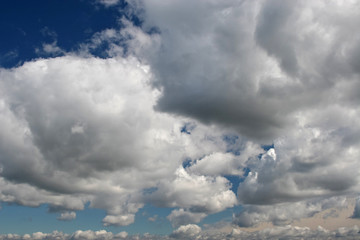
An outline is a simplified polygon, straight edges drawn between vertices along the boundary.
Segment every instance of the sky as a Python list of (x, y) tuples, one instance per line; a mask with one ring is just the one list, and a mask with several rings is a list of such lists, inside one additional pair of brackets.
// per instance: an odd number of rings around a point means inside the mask
[(360, 0), (308, 0), (298, 1), (276, 0), (209, 0), (201, 1), (179, 0), (41, 0), (27, 1), (0, 1), (0, 203), (0, 240), (15, 239), (233, 239), (324, 239), (334, 238), (351, 239), (360, 237), (360, 36), (357, 26), (360, 21)]

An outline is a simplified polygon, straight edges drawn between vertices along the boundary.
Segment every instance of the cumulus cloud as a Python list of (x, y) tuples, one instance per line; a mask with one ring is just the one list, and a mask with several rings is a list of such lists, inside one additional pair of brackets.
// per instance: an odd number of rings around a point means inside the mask
[(181, 226), (177, 229), (171, 234), (171, 237), (179, 239), (194, 238), (195, 238), (196, 235), (200, 234), (201, 230), (201, 229), (198, 225), (192, 224), (187, 224), (189, 225), (185, 225)]
[(71, 235), (71, 239), (78, 240), (89, 240), (96, 239), (107, 240), (115, 238), (112, 232), (107, 232), (106, 230), (94, 231), (89, 230), (85, 231), (77, 230), (79, 231), (77, 231)]
[[(228, 181), (220, 176), (206, 176), (194, 173), (181, 167), (185, 159), (197, 159), (208, 156), (225, 154), (231, 144), (227, 143), (224, 137), (228, 132), (220, 128), (206, 126), (193, 120), (194, 128), (191, 135), (180, 131), (189, 120), (154, 111), (153, 107), (160, 93), (148, 85), (151, 74), (148, 67), (132, 57), (124, 58), (120, 57), (105, 59), (68, 55), (63, 57), (35, 60), (15, 69), (1, 69), (1, 82), (0, 121), (3, 127), (0, 133), (0, 145), (1, 157), (0, 200), (7, 202), (14, 202), (28, 206), (38, 206), (44, 203), (49, 204), (50, 210), (62, 212), (61, 220), (69, 219), (74, 213), (63, 213), (68, 211), (83, 210), (85, 203), (90, 202), (90, 206), (106, 210), (108, 214), (103, 220), (104, 225), (127, 225), (134, 222), (135, 214), (145, 203), (155, 201), (157, 205), (179, 207), (205, 214), (217, 212), (234, 205), (237, 201)], [(143, 193), (150, 188), (157, 188), (156, 194), (149, 196)], [(167, 189), (171, 189), (171, 195), (160, 200)], [(193, 188), (187, 184), (193, 184), (198, 188)], [(192, 196), (185, 199), (181, 196)], [(240, 168), (241, 164), (235, 165)]]
[(182, 166), (175, 171), (175, 178), (171, 181), (167, 179), (159, 182), (156, 191), (149, 196), (154, 205), (165, 207), (182, 207), (181, 209), (172, 211), (168, 218), (174, 226), (179, 226), (188, 223), (197, 223), (210, 213), (214, 213), (222, 211), (229, 207), (233, 207), (237, 202), (235, 194), (229, 189), (230, 185), (227, 179), (223, 177), (214, 177), (189, 174)]
[(236, 202), (235, 194), (228, 189), (230, 184), (226, 178), (220, 177), (212, 178), (214, 177), (207, 177), (200, 175), (193, 175), (188, 173), (184, 168), (181, 167), (176, 170), (174, 181), (165, 180), (160, 182), (158, 186), (158, 190), (153, 193), (153, 197), (157, 204), (161, 204), (161, 201), (164, 201), (163, 205), (170, 207), (180, 206), (189, 207), (194, 206), (194, 208), (205, 209), (210, 212), (215, 212), (224, 210), (224, 208), (233, 206)]

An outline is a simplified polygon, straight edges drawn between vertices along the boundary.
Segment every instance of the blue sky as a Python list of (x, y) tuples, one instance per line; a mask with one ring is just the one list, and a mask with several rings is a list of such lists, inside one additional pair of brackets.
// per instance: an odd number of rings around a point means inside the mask
[(46, 0), (26, 1), (13, 0), (0, 3), (0, 149), (0, 239), (48, 239), (60, 234), (62, 239), (124, 239), (147, 238), (203, 239), (210, 236), (214, 239), (302, 237), (358, 237), (360, 223), (359, 178), (360, 134), (359, 115), (360, 37), (356, 23), (360, 21), (360, 1), (315, 1), (291, 2), (283, 0), (176, 1), (142, 0)]
[(7, 37), (2, 39), (1, 46), (2, 66), (8, 67), (12, 67), (32, 59), (40, 57), (35, 51), (36, 48), (41, 48), (42, 43), (52, 43), (55, 39), (59, 47), (67, 51), (75, 50), (80, 43), (84, 42), (89, 40), (93, 34), (106, 28), (118, 27), (117, 21), (120, 14), (117, 8), (107, 8), (100, 4), (98, 4), (94, 1), (54, 1), (45, 1), (27, 2), (21, 1), (5, 1), (1, 3), (1, 28)]

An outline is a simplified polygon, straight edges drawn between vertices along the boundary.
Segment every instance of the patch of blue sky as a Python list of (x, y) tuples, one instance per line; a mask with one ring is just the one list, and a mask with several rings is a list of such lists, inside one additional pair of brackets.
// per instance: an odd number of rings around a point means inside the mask
[(267, 151), (272, 148), (274, 148), (274, 143), (273, 143), (269, 145), (262, 145), (261, 147), (266, 151)]
[(2, 208), (0, 212), (0, 234), (14, 233), (22, 235), (27, 233), (31, 233), (39, 231), (44, 232), (60, 231), (66, 233), (72, 233), (80, 229), (83, 230), (99, 230), (109, 228), (102, 226), (101, 220), (106, 216), (106, 212), (104, 210), (89, 208), (87, 205), (83, 211), (76, 211), (76, 219), (69, 221), (60, 221), (57, 219), (61, 213), (51, 213), (48, 211), (49, 207), (47, 204), (43, 204), (38, 207), (30, 207), (13, 204), (2, 203)]
[(196, 128), (196, 124), (192, 122), (188, 122), (186, 123), (181, 127), (180, 132), (183, 133), (188, 134), (190, 135), (192, 131)]
[(183, 161), (182, 165), (184, 169), (188, 168), (188, 167), (192, 166), (193, 162), (192, 159), (188, 158), (187, 158)]
[[(171, 224), (166, 217), (176, 208), (166, 208), (156, 207), (150, 204), (147, 204), (137, 212), (135, 218), (135, 223), (128, 226), (124, 227), (124, 231), (126, 231), (130, 234), (139, 234), (148, 233), (152, 234), (163, 235), (170, 234), (173, 230)], [(117, 232), (115, 231), (110, 228), (111, 232)], [(114, 227), (111, 228), (115, 229)]]
[(26, 61), (39, 57), (35, 49), (41, 48), (43, 43), (50, 44), (57, 40), (57, 46), (66, 51), (76, 50), (80, 43), (86, 42), (95, 33), (108, 28), (119, 27), (118, 21), (121, 16), (118, 8), (107, 8), (99, 4), (95, 6), (95, 1), (88, 1), (74, 0), (70, 1), (56, 0), (49, 1), (45, 0), (29, 1), (14, 0), (10, 1), (0, 1), (0, 27), (1, 31), (0, 46), (0, 66), (9, 68), (21, 64)]
[(231, 175), (225, 175), (224, 177), (228, 180), (230, 181), (231, 185), (231, 190), (236, 194), (237, 194), (237, 190), (240, 183), (244, 181), (245, 177), (241, 176)]
[(235, 155), (240, 155), (242, 150), (244, 146), (242, 141), (238, 135), (225, 135), (223, 136), (223, 140), (227, 145), (227, 152), (230, 152), (234, 154)]
[(16, 233), (21, 235), (40, 231), (49, 233), (55, 230), (70, 234), (78, 230), (91, 230), (95, 231), (104, 229), (116, 233), (126, 231), (130, 234), (141, 234), (145, 233), (158, 234), (169, 234), (173, 230), (171, 225), (165, 216), (168, 216), (174, 208), (160, 208), (147, 204), (136, 213), (135, 223), (127, 226), (103, 226), (101, 220), (106, 216), (106, 212), (104, 210), (91, 208), (87, 205), (83, 211), (76, 211), (76, 219), (69, 221), (60, 221), (57, 219), (61, 213), (49, 213), (49, 207), (47, 204), (43, 204), (38, 207), (29, 207), (12, 204), (2, 203), (2, 208), (0, 212), (0, 234)]

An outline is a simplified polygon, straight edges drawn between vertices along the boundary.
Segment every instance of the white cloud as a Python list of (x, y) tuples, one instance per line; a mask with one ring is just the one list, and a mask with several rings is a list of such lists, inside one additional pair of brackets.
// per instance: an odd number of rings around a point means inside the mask
[(59, 217), (56, 219), (63, 221), (70, 221), (76, 218), (76, 213), (74, 212), (64, 212), (62, 213), (61, 213)]
[(215, 213), (226, 209), (226, 208), (234, 206), (237, 202), (235, 194), (230, 189), (230, 183), (226, 178), (218, 176), (219, 177), (213, 177), (200, 175), (190, 174), (182, 167), (181, 167), (176, 170), (174, 179), (165, 179), (159, 182), (157, 189), (149, 198), (156, 204), (160, 206), (186, 208), (198, 213)]
[(119, 233), (114, 236), (116, 238), (121, 238), (119, 239), (123, 238), (126, 238), (128, 235), (128, 233), (124, 231), (123, 231)]
[(103, 220), (104, 225), (107, 226), (112, 225), (121, 226), (125, 226), (130, 224), (134, 222), (135, 216), (134, 214), (126, 214), (124, 215), (119, 215), (115, 216), (111, 215), (107, 215)]
[(47, 57), (53, 57), (63, 55), (65, 54), (65, 51), (63, 50), (57, 45), (57, 41), (56, 40), (51, 43), (43, 43), (41, 48), (36, 48), (35, 51), (38, 56), (42, 56), (42, 57), (46, 56)]
[(119, 0), (98, 0), (99, 3), (103, 4), (107, 7), (113, 6), (118, 4), (119, 2)]
[[(20, 67), (9, 70), (0, 69), (1, 81), (0, 121), (3, 127), (0, 133), (0, 149), (2, 156), (0, 164), (2, 169), (0, 199), (6, 202), (14, 202), (28, 206), (38, 206), (44, 203), (50, 204), (50, 210), (64, 212), (84, 209), (85, 203), (90, 202), (90, 206), (106, 210), (108, 214), (103, 220), (104, 225), (127, 225), (134, 222), (135, 213), (148, 201), (157, 202), (156, 205), (173, 206), (203, 212), (207, 214), (217, 212), (236, 204), (236, 198), (225, 178), (218, 176), (208, 176), (186, 172), (180, 165), (188, 158), (195, 159), (205, 156), (225, 154), (229, 145), (223, 138), (227, 132), (215, 127), (209, 127), (196, 123), (191, 135), (181, 132), (182, 126), (190, 120), (154, 111), (153, 107), (160, 93), (147, 85), (151, 74), (148, 67), (131, 57), (125, 58), (100, 59), (92, 57), (84, 58), (73, 56), (66, 56), (50, 59), (41, 59), (26, 63)], [(160, 201), (161, 196), (167, 188), (176, 187), (172, 195)], [(143, 193), (146, 189), (158, 187), (158, 191), (151, 198)], [(195, 183), (196, 189), (186, 185)], [(184, 194), (194, 195), (184, 199)], [(170, 184), (166, 180), (174, 179)]]
[(78, 240), (108, 240), (113, 239), (113, 233), (109, 232), (105, 231), (107, 230), (92, 231), (90, 230), (84, 231), (79, 230), (72, 234), (71, 239)]
[(195, 238), (195, 236), (200, 234), (201, 233), (201, 229), (198, 225), (192, 224), (187, 224), (189, 225), (185, 225), (181, 226), (177, 229), (171, 234), (171, 237), (179, 239), (191, 238)]

